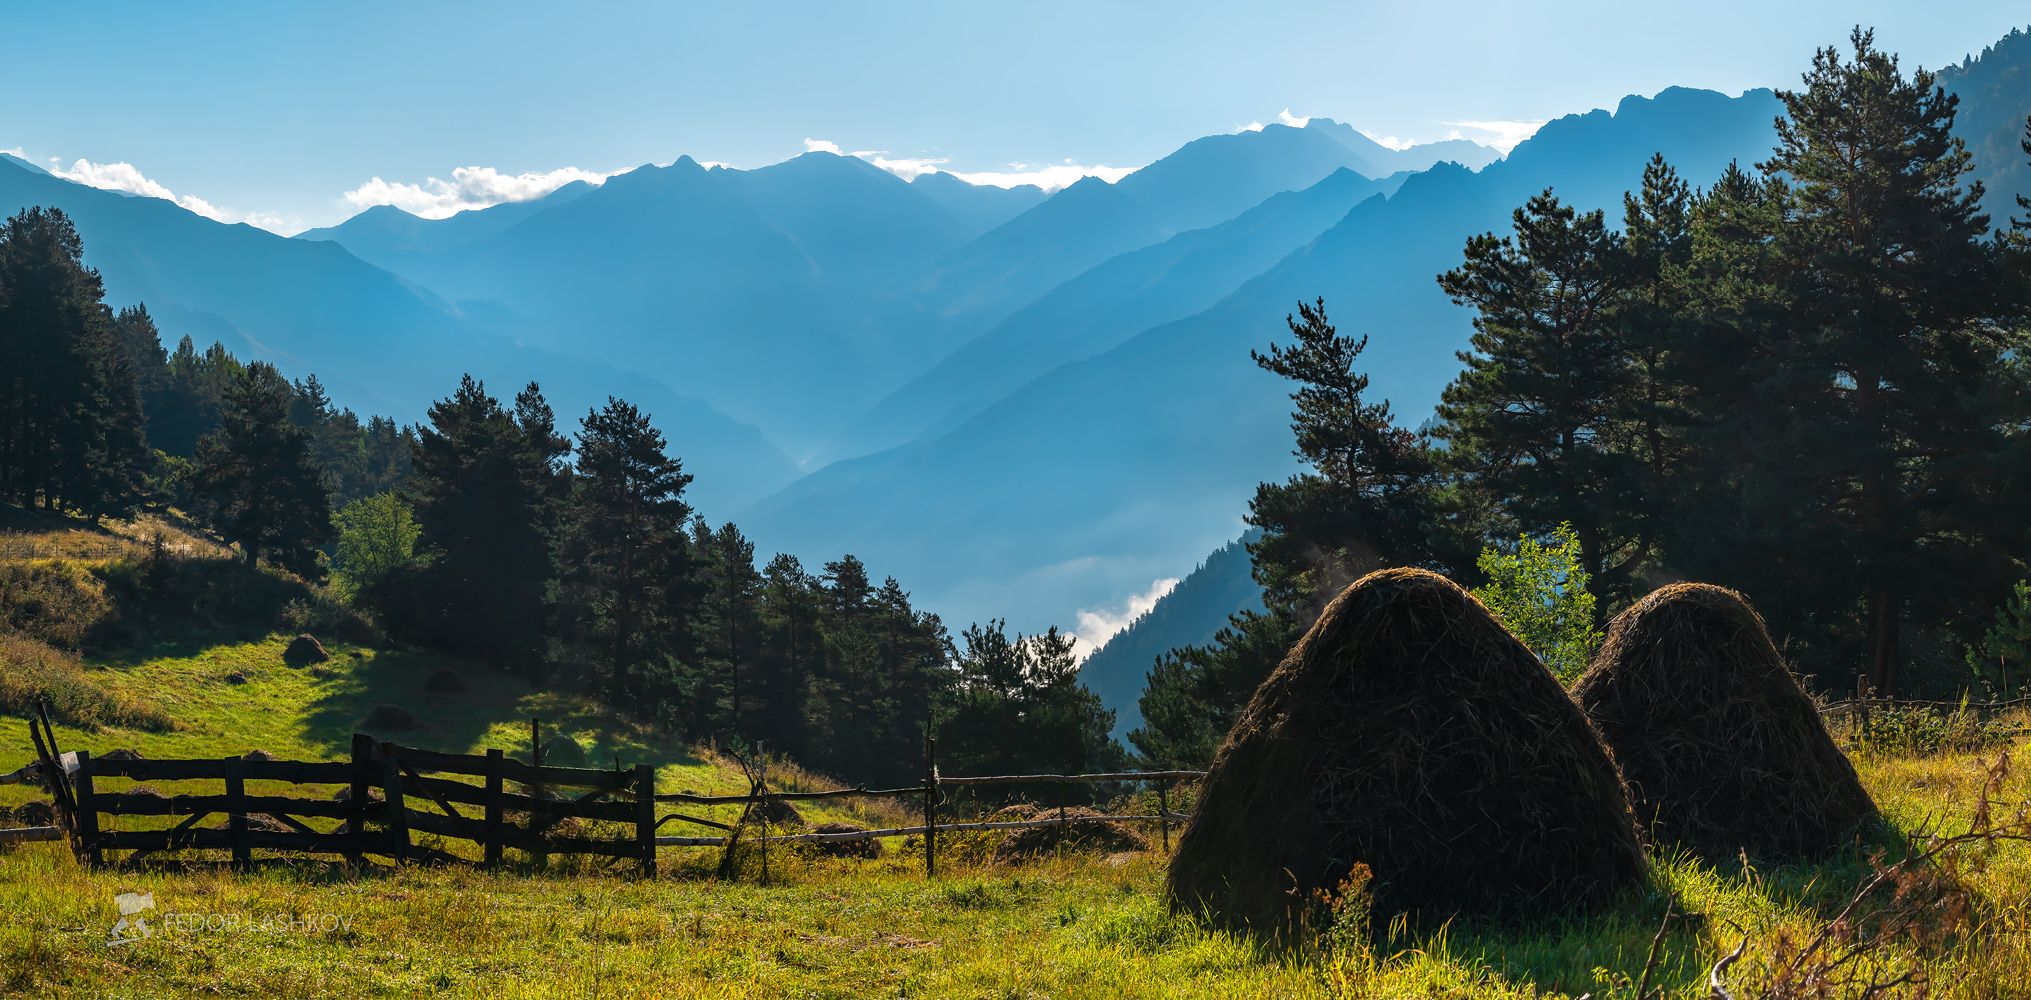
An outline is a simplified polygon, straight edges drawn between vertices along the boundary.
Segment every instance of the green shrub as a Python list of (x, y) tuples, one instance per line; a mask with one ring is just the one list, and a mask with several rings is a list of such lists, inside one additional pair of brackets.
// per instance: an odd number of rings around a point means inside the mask
[(1993, 688), (2006, 698), (2014, 690), (2021, 690), (2026, 680), (2025, 674), (2031, 667), (2031, 579), (2017, 583), (2008, 599), (1998, 608), (1993, 622), (1981, 641), (1970, 647), (1966, 654), (1967, 663), (1977, 680)]
[(1548, 544), (1527, 536), (1520, 536), (1513, 550), (1485, 547), (1476, 562), (1487, 583), (1473, 590), (1475, 596), (1564, 683), (1569, 683), (1583, 673), (1603, 638), (1595, 623), (1595, 599), (1588, 587), (1590, 577), (1582, 563), (1580, 543), (1569, 523), (1558, 526)]

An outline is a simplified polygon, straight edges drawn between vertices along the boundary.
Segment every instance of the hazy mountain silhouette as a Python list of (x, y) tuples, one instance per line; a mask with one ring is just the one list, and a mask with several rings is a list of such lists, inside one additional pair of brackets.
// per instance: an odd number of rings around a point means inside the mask
[(944, 209), (951, 218), (966, 229), (970, 238), (985, 233), (1040, 203), (1047, 197), (1046, 192), (1034, 185), (1020, 185), (1008, 188), (966, 182), (948, 173), (938, 172), (919, 175), (910, 184)]
[(1199, 312), (1332, 225), (1363, 199), (1395, 191), (1408, 174), (1373, 180), (1342, 167), (1307, 189), (1277, 194), (1231, 220), (1119, 255), (1050, 290), (876, 404), (848, 429), (836, 452), (853, 455), (888, 447), (927, 432), (949, 429), (1020, 385), (1058, 365), (1097, 354), (1146, 328)]
[(0, 164), (0, 212), (38, 205), (60, 207), (74, 219), (86, 246), (86, 262), (103, 273), (110, 303), (146, 302), (169, 342), (186, 333), (202, 345), (217, 339), (244, 359), (268, 359), (294, 378), (315, 372), (342, 405), (407, 421), (419, 420), (430, 401), (450, 394), (463, 371), (485, 378), (496, 392), (509, 397), (531, 378), (542, 381), (563, 423), (570, 424), (609, 393), (626, 397), (652, 413), (698, 480), (697, 500), (708, 510), (724, 511), (780, 487), (796, 474), (794, 467), (760, 432), (631, 369), (530, 349), (476, 326), (434, 294), (355, 257), (338, 244), (287, 239), (247, 225), (225, 225), (196, 215), (162, 199), (120, 196), (8, 163)]
[(1583, 207), (1616, 207), (1652, 152), (1662, 151), (1696, 183), (1710, 182), (1730, 159), (1755, 160), (1768, 152), (1777, 104), (1768, 90), (1736, 97), (1674, 88), (1653, 98), (1626, 98), (1614, 114), (1598, 111), (1553, 121), (1504, 159), (1476, 173), (1446, 163), (1408, 178), (1392, 197), (1361, 202), (1333, 227), (1198, 315), (1144, 331), (1101, 354), (1053, 369), (942, 434), (822, 469), (761, 504), (743, 519), (758, 535), (799, 554), (847, 548), (910, 582), (920, 598), (958, 621), (1002, 613), (1025, 628), (1068, 617), (1067, 609), (1099, 605), (1143, 588), (1232, 538), (1254, 484), (1290, 473), (1287, 387), (1249, 365), (1247, 351), (1285, 335), (1281, 320), (1296, 301), (1322, 295), (1341, 329), (1374, 337), (1363, 360), (1405, 424), (1418, 424), (1457, 369), (1470, 318), (1440, 293), (1434, 276), (1456, 264), (1469, 234), (1506, 227), (1510, 211), (1547, 185)]
[(1352, 168), (1370, 176), (1383, 176), (1402, 171), (1422, 171), (1442, 162), (1454, 162), (1471, 169), (1478, 169), (1500, 159), (1502, 154), (1496, 149), (1465, 139), (1453, 139), (1411, 146), (1403, 149), (1393, 149), (1370, 139), (1352, 126), (1326, 118), (1313, 117), (1304, 124), (1306, 130), (1318, 131), (1340, 142), (1353, 156)]
[(1337, 170), (1351, 167), (1356, 154), (1324, 131), (1271, 125), (1259, 131), (1203, 137), (1111, 184), (1094, 177), (1085, 178), (957, 251), (914, 295), (922, 297), (926, 309), (947, 316), (964, 313), (981, 330), (1056, 285), (1113, 256), (1233, 218), (1277, 192), (1305, 189)]
[(1081, 667), (1080, 681), (1117, 712), (1113, 734), (1120, 739), (1142, 723), (1138, 702), (1155, 659), (1172, 649), (1208, 644), (1231, 616), (1245, 610), (1258, 611), (1262, 608), (1262, 590), (1252, 577), (1252, 561), (1245, 544), (1260, 535), (1253, 531), (1216, 549), (1153, 606), (1091, 654)]

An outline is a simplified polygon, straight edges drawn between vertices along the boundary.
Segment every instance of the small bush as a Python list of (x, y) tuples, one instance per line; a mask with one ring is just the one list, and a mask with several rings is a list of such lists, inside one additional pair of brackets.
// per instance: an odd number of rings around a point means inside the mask
[(1928, 706), (1886, 704), (1872, 706), (1866, 720), (1856, 716), (1851, 722), (1850, 735), (1857, 749), (1864, 752), (1884, 754), (1934, 754), (1973, 751), (2008, 745), (2013, 734), (2011, 727), (1984, 718), (1964, 705), (1947, 711)]
[(1522, 535), (1511, 552), (1491, 547), (1482, 550), (1476, 566), (1489, 582), (1471, 592), (1564, 683), (1569, 683), (1585, 671), (1603, 638), (1595, 623), (1595, 598), (1588, 588), (1590, 578), (1581, 560), (1581, 544), (1570, 524), (1561, 524), (1547, 543)]
[(31, 713), (38, 697), (46, 700), (54, 720), (89, 730), (111, 725), (161, 732), (177, 728), (173, 719), (159, 709), (103, 687), (75, 656), (25, 636), (0, 634), (0, 712), (22, 716)]

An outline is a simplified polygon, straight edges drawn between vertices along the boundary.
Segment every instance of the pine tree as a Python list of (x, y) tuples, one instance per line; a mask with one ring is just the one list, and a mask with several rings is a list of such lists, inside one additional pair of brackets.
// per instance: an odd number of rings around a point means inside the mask
[(1630, 458), (1613, 447), (1619, 403), (1631, 383), (1625, 345), (1612, 320), (1626, 276), (1620, 239), (1606, 227), (1602, 212), (1579, 213), (1546, 190), (1513, 213), (1513, 236), (1480, 235), (1468, 239), (1463, 265), (1439, 277), (1440, 285), (1455, 302), (1476, 309), (1470, 350), (1459, 354), (1466, 370), (1444, 391), (1438, 435), (1450, 444), (1448, 455), (1469, 488), (1486, 498), (1508, 524), (1502, 531), (1545, 535), (1562, 522), (1574, 525), (1598, 595), (1626, 591), (1638, 551), (1624, 512), (1635, 508)]
[(319, 548), (334, 536), (328, 497), (321, 474), (310, 457), (306, 435), (288, 421), (290, 386), (270, 364), (250, 363), (227, 395), (220, 427), (199, 442), (196, 464), (196, 490), (206, 503), (206, 518), (227, 542), (239, 545), (248, 565), (265, 556), (290, 571), (307, 576), (316, 574)]
[(1362, 574), (1387, 565), (1418, 565), (1451, 570), (1472, 556), (1471, 538), (1456, 525), (1461, 519), (1457, 502), (1446, 494), (1431, 447), (1420, 435), (1395, 426), (1388, 403), (1367, 401), (1368, 377), (1356, 367), (1367, 340), (1341, 336), (1327, 317), (1322, 299), (1285, 318), (1294, 342), (1250, 354), (1256, 365), (1292, 381), (1294, 453), (1308, 468), (1286, 482), (1260, 484), (1250, 507), (1249, 522), (1263, 533), (1250, 547), (1256, 580), (1264, 587), (1264, 612), (1237, 614), (1208, 647), (1177, 650), (1157, 663), (1141, 701), (1145, 722), (1129, 738), (1150, 762), (1186, 767), (1207, 762), (1240, 707), (1332, 596)]
[(764, 578), (754, 567), (755, 547), (730, 521), (715, 531), (700, 518), (693, 525), (693, 547), (699, 580), (695, 590), (699, 602), (695, 619), (696, 643), (702, 666), (709, 676), (710, 731), (733, 736), (752, 735), (747, 723), (757, 698), (753, 673), (761, 645), (758, 607)]
[[(561, 628), (568, 657), (584, 679), (618, 706), (625, 706), (644, 718), (675, 719), (685, 715), (684, 692), (669, 656), (670, 638), (685, 627), (685, 609), (672, 600), (672, 584), (687, 575), (688, 546), (684, 528), (692, 513), (681, 494), (692, 479), (666, 451), (665, 439), (635, 406), (611, 397), (603, 409), (587, 413), (578, 436), (578, 463), (561, 525)], [(520, 420), (532, 458), (556, 449), (540, 438), (541, 420)]]
[(1779, 93), (1787, 114), (1777, 122), (1778, 148), (1762, 170), (1786, 181), (1785, 215), (1773, 241), (1788, 323), (1771, 362), (1788, 392), (1779, 452), (1784, 469), (1755, 469), (1799, 484), (1798, 548), (1843, 555), (1818, 567), (1849, 590), (1873, 685), (1885, 693), (1897, 689), (1905, 623), (1934, 626), (1966, 615), (1980, 594), (1998, 592), (2014, 577), (2007, 553), (2024, 549), (2023, 525), (2002, 463), (2011, 433), (2027, 419), (2016, 394), (1996, 384), (2010, 346), (2003, 317), (2022, 314), (2021, 289), (2001, 272), (2002, 251), (1990, 241), (1979, 182), (1964, 182), (1971, 160), (1953, 130), (1956, 102), (1923, 69), (1906, 78), (1894, 57), (1875, 49), (1871, 32), (1855, 30), (1850, 61), (1832, 47), (1818, 53), (1799, 90)]
[(460, 654), (531, 675), (540, 674), (546, 631), (546, 593), (554, 573), (547, 525), (553, 521), (552, 469), (536, 461), (538, 451), (512, 417), (477, 381), (467, 375), (451, 398), (432, 404), (429, 426), (420, 429), (413, 457), (415, 507), (422, 530), (420, 548), (431, 561), (419, 588), (425, 640)]
[(99, 515), (124, 513), (133, 507), (147, 462), (136, 368), (119, 339), (97, 272), (83, 266), (83, 243), (70, 219), (60, 209), (26, 208), (0, 225), (0, 356), (8, 361), (0, 377), (0, 493), (22, 503)]

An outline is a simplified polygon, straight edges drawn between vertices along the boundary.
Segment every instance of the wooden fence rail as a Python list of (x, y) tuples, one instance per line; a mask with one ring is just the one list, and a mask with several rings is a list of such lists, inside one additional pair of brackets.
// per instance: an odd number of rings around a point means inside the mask
[[(765, 874), (769, 845), (841, 843), (902, 836), (923, 837), (927, 875), (934, 874), (938, 833), (1022, 829), (1123, 822), (1156, 823), (1168, 850), (1170, 825), (1189, 818), (1169, 809), (1168, 785), (1200, 778), (1204, 772), (1184, 770), (1074, 774), (943, 776), (935, 766), (935, 743), (927, 740), (924, 785), (771, 792), (764, 769), (746, 794), (657, 793), (652, 764), (609, 769), (548, 766), (541, 761), (539, 726), (532, 720), (530, 761), (516, 760), (497, 748), (478, 755), (446, 753), (354, 736), (348, 761), (96, 758), (84, 751), (62, 752), (43, 705), (29, 719), (40, 772), (55, 802), (59, 826), (0, 831), (0, 843), (66, 839), (86, 864), (105, 864), (107, 851), (127, 851), (126, 864), (169, 850), (227, 850), (235, 867), (250, 867), (254, 850), (339, 855), (357, 865), (372, 855), (396, 864), (459, 859), (414, 843), (415, 834), (475, 844), (484, 865), (499, 865), (507, 849), (524, 852), (539, 866), (553, 853), (635, 861), (644, 875), (655, 875), (658, 848), (760, 846)], [(940, 789), (965, 786), (1133, 782), (1157, 784), (1159, 808), (1151, 814), (1071, 815), (1024, 820), (939, 821)], [(922, 824), (865, 831), (770, 833), (765, 819), (773, 803), (844, 798), (922, 798)], [(224, 791), (162, 793), (152, 788), (101, 789), (104, 779), (157, 782), (217, 781)], [(658, 814), (660, 804), (744, 806), (742, 818), (731, 823), (677, 812)], [(179, 821), (164, 829), (115, 829), (111, 820), (122, 817), (168, 818)], [(714, 829), (717, 836), (663, 835), (659, 829), (672, 822)], [(248, 790), (249, 781), (289, 786), (288, 791)], [(343, 791), (319, 795), (301, 786), (333, 786)], [(761, 823), (760, 835), (742, 837), (750, 823)], [(216, 815), (222, 823), (201, 829), (199, 822)]]

